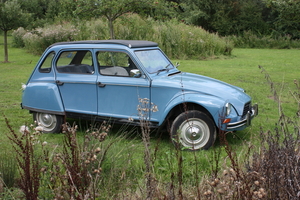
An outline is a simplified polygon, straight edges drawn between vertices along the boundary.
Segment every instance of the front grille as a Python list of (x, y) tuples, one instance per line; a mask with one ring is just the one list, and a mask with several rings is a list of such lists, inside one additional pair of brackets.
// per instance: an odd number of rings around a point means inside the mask
[(242, 117), (245, 117), (249, 110), (251, 114), (251, 102), (249, 102), (245, 104), (243, 112)]

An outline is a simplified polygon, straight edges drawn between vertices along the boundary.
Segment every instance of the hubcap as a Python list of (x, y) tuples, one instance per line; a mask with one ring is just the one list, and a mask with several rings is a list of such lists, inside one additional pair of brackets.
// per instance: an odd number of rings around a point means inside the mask
[(208, 126), (203, 120), (196, 118), (191, 118), (193, 119), (186, 120), (183, 122), (179, 128), (179, 139), (181, 143), (183, 146), (188, 148), (189, 149), (195, 149), (193, 150), (199, 149), (205, 146), (209, 140), (210, 136), (210, 130)]
[(56, 126), (57, 120), (55, 115), (43, 113), (37, 113), (37, 118), (36, 116), (37, 122), (38, 122), (40, 126), (42, 126), (44, 131), (52, 131)]
[(186, 131), (186, 134), (189, 139), (192, 140), (196, 140), (200, 138), (201, 137), (201, 133), (199, 128), (197, 127), (191, 126), (193, 127), (189, 127)]

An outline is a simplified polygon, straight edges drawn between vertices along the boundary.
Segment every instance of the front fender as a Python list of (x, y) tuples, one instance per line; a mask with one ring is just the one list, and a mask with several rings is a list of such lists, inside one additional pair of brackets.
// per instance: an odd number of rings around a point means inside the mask
[(220, 113), (223, 109), (223, 105), (225, 105), (225, 101), (221, 99), (214, 96), (208, 95), (203, 95), (199, 93), (189, 92), (190, 93), (185, 93), (177, 96), (170, 100), (162, 112), (161, 111), (159, 116), (156, 116), (158, 119), (160, 125), (161, 125), (168, 115), (172, 110), (172, 109), (181, 104), (190, 103), (198, 104), (204, 108), (210, 113), (217, 126), (219, 123)]
[(60, 93), (56, 84), (57, 83), (47, 82), (31, 82), (26, 85), (26, 87), (24, 91), (23, 90), (22, 99), (22, 108), (28, 109), (29, 110), (38, 112), (38, 111), (51, 113), (63, 115), (64, 113), (64, 109), (60, 94)]

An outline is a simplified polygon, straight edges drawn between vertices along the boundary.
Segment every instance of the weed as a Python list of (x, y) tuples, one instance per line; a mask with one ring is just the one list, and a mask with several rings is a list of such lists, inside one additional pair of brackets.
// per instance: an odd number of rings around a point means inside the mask
[(10, 134), (7, 134), (7, 136), (12, 143), (16, 154), (16, 159), (18, 164), (20, 176), (19, 187), (24, 192), (25, 198), (29, 200), (29, 199), (34, 200), (38, 199), (38, 192), (40, 184), (40, 168), (41, 156), (37, 155), (35, 151), (35, 147), (39, 142), (38, 137), (40, 133), (37, 129), (32, 134), (27, 126), (22, 126), (20, 130), (22, 134), (20, 135), (15, 132), (10, 125), (8, 120), (9, 119), (5, 118), (6, 124), (10, 131)]

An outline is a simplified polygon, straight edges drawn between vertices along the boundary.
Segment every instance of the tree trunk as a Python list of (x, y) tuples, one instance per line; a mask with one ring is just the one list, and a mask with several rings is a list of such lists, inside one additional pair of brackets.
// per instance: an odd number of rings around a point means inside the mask
[(115, 39), (114, 33), (113, 20), (112, 18), (108, 18), (109, 27), (110, 31), (110, 39)]
[(7, 36), (7, 31), (4, 31), (4, 62), (8, 62), (8, 51)]

